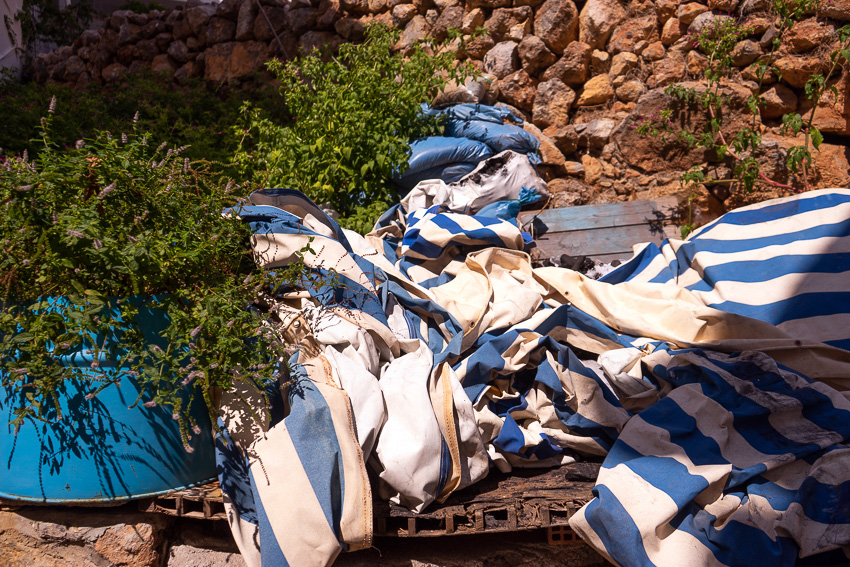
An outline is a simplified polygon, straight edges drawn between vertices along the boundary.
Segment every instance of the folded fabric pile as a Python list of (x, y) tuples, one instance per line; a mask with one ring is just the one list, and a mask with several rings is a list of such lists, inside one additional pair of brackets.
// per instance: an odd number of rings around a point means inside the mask
[(330, 565), (339, 552), (371, 546), (372, 498), (387, 498), (417, 511), (483, 478), (491, 468), (555, 466), (588, 457), (605, 458), (592, 501), (572, 518), (572, 528), (617, 565), (793, 565), (850, 546), (850, 351), (850, 327), (845, 320), (850, 309), (850, 190), (817, 191), (732, 212), (687, 239), (644, 250), (599, 282), (558, 266), (533, 269), (515, 221), (450, 212), (442, 205), (390, 211), (367, 238), (343, 230), (302, 194), (289, 190), (263, 190), (239, 214), (254, 229), (253, 250), (263, 267), (276, 268), (301, 258), (317, 277), (304, 280), (304, 288), (276, 298), (282, 340), (295, 347), (269, 412), (251, 418), (249, 392), (222, 399), (222, 434), (218, 447), (220, 479), (236, 540), (249, 566)]
[(521, 127), (523, 120), (505, 108), (469, 103), (453, 105), (440, 110), (432, 109), (426, 105), (422, 106), (422, 114), (443, 118), (445, 128), (443, 136), (435, 136), (413, 141), (410, 146), (411, 152), (407, 169), (399, 174), (395, 180), (403, 195), (421, 181), (439, 179), (449, 184), (458, 181), (471, 172), (483, 161), (494, 155), (507, 151), (526, 156), (532, 164), (540, 163), (537, 154), (539, 140)]

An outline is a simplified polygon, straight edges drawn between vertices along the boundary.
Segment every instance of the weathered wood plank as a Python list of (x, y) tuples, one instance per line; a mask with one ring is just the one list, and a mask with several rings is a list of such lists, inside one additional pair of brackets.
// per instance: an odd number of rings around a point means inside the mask
[(619, 226), (668, 223), (677, 215), (677, 200), (673, 197), (664, 197), (658, 199), (571, 207), (524, 212), (519, 215), (519, 219), (525, 231), (531, 229), (541, 233), (552, 232), (565, 232), (609, 228)]
[(535, 239), (536, 244), (543, 257), (565, 254), (576, 256), (582, 255), (597, 258), (601, 256), (605, 256), (611, 259), (623, 259), (631, 257), (634, 244), (649, 242), (660, 244), (665, 238), (677, 236), (677, 229), (673, 227), (658, 227), (654, 228), (644, 225), (633, 225), (609, 228), (602, 230), (591, 230), (580, 232), (564, 232), (548, 233)]
[(531, 232), (540, 257), (551, 257), (566, 254), (572, 256), (587, 256), (602, 262), (609, 263), (615, 260), (625, 260), (633, 256), (633, 245), (645, 242), (661, 243), (665, 238), (677, 237), (679, 232), (674, 223), (677, 213), (677, 201), (673, 196), (659, 199), (552, 209), (521, 213), (519, 218), (523, 228)]

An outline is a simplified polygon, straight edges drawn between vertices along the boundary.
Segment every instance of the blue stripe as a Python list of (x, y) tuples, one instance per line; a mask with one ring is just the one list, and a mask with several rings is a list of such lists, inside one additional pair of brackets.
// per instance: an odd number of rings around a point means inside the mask
[(253, 496), (257, 509), (259, 536), (259, 542), (261, 553), (261, 563), (262, 567), (290, 567), (278, 543), (267, 514), (265, 510), (256, 488), (256, 481), (251, 473), (249, 473)]
[[(839, 314), (850, 313), (850, 292), (823, 292), (821, 293), (802, 293), (793, 297), (764, 305), (752, 305), (728, 301), (710, 304), (708, 306), (719, 310), (769, 322), (775, 325), (790, 321)], [(835, 328), (836, 337), (830, 337), (829, 340), (844, 340), (848, 335), (848, 329)]]
[(223, 421), (219, 418), (218, 423), (221, 432), (215, 438), (216, 464), (221, 491), (229, 497), (241, 519), (255, 525), (259, 523), (255, 504), (248, 463), (244, 456), (230, 436), (224, 425)]
[[(731, 566), (747, 566), (794, 567), (799, 549), (791, 538), (777, 537), (774, 541), (765, 531), (734, 520), (727, 521), (721, 530), (714, 527), (717, 518), (695, 505), (690, 505), (671, 520), (671, 526), (696, 538), (712, 553), (719, 563)], [(740, 505), (747, 507), (746, 496)]]
[(344, 470), (341, 453), (330, 409), (321, 393), (307, 376), (305, 368), (300, 364), (291, 364), (291, 384), (289, 389), (290, 411), (284, 422), (307, 477), (320, 504), (328, 524), (339, 538), (341, 534), (340, 523), (344, 498)]
[(656, 567), (649, 558), (644, 547), (641, 534), (630, 514), (623, 506), (612, 492), (603, 484), (597, 484), (592, 490), (596, 498), (585, 506), (585, 517), (591, 529), (599, 536), (607, 552), (615, 562), (625, 567)]
[[(661, 255), (661, 251), (657, 245), (653, 243), (649, 243), (636, 255), (607, 274), (598, 279), (600, 281), (611, 284), (618, 284), (635, 278), (639, 276), (643, 279), (651, 279), (643, 274), (655, 258)], [(659, 274), (656, 274), (654, 277), (664, 274), (667, 280), (673, 279), (673, 274), (667, 266), (663, 266)], [(667, 239), (662, 243), (662, 247), (667, 244)]]
[(737, 253), (749, 251), (762, 250), (770, 246), (775, 246), (801, 243), (822, 238), (837, 237), (843, 237), (850, 234), (850, 219), (827, 224), (816, 225), (791, 232), (768, 235), (736, 240), (724, 240), (700, 237), (689, 241), (682, 246), (692, 247), (697, 246), (701, 252), (729, 253)]
[(726, 262), (701, 268), (701, 281), (686, 287), (693, 291), (707, 291), (714, 288), (715, 283), (729, 281), (747, 283), (757, 283), (766, 282), (784, 276), (792, 274), (806, 274), (813, 278), (817, 278), (819, 274), (838, 274), (850, 271), (850, 253), (823, 253), (819, 254), (794, 255), (789, 254), (763, 260), (750, 260)]
[[(795, 390), (778, 374), (764, 370), (752, 362), (742, 360), (738, 357), (731, 357), (728, 362), (712, 359), (711, 362), (744, 382), (739, 383), (740, 391), (714, 370), (689, 364), (680, 366), (655, 367), (652, 372), (659, 378), (670, 382), (677, 386), (699, 383), (704, 394), (733, 414), (733, 427), (755, 449), (767, 455), (780, 455), (788, 453), (801, 457), (818, 451), (822, 448), (814, 443), (799, 443), (782, 435), (770, 425), (769, 416), (777, 414), (787, 408), (806, 407), (805, 414), (824, 424), (825, 429), (837, 431), (846, 439), (850, 430), (850, 413), (834, 407), (829, 399), (812, 388), (803, 388)], [(745, 396), (747, 392), (757, 390), (773, 393), (776, 406), (768, 409)], [(819, 431), (811, 431), (813, 438), (821, 436)], [(677, 364), (674, 358), (670, 365)]]
[(706, 227), (693, 236), (702, 237), (709, 232), (725, 225), (735, 225), (739, 226), (759, 224), (780, 218), (787, 218), (802, 213), (810, 212), (829, 208), (846, 203), (850, 203), (850, 196), (831, 192), (826, 192), (816, 197), (808, 198), (801, 198), (778, 204), (768, 205), (745, 211), (734, 211), (727, 213), (716, 223)]

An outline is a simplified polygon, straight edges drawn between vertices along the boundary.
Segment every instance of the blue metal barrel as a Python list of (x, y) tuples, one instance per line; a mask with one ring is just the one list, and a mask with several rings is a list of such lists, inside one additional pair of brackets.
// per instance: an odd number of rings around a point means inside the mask
[[(189, 411), (202, 431), (191, 436), (191, 453), (184, 449), (178, 425), (170, 413), (159, 407), (148, 408), (140, 404), (131, 410), (139, 395), (138, 383), (130, 376), (124, 375), (119, 384), (110, 385), (90, 400), (85, 397), (93, 389), (91, 382), (71, 380), (65, 382), (59, 392), (63, 419), (46, 423), (29, 418), (16, 434), (9, 422), (14, 418), (12, 411), (21, 406), (21, 394), (0, 386), (0, 498), (28, 502), (74, 504), (119, 501), (150, 496), (207, 482), (216, 478), (214, 446), (208, 412), (199, 394)], [(142, 315), (152, 320), (144, 322), (152, 329), (163, 326), (163, 313), (150, 309)], [(66, 363), (81, 366), (90, 366), (91, 358), (69, 357)]]

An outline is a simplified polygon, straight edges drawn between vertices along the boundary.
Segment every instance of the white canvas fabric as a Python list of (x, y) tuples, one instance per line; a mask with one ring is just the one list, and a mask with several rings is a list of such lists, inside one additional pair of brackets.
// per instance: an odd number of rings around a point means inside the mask
[[(339, 552), (370, 545), (372, 497), (387, 498), (418, 511), (483, 478), (491, 465), (507, 473), (515, 467), (553, 466), (579, 459), (604, 459), (593, 500), (571, 519), (571, 525), (590, 545), (621, 566), (795, 565), (800, 558), (838, 553), (850, 543), (850, 352), (842, 317), (850, 311), (850, 262), (845, 262), (848, 190), (822, 191), (731, 213), (684, 242), (663, 244), (654, 256), (647, 249), (599, 282), (562, 268), (533, 268), (518, 227), (504, 220), (446, 212), (436, 206), (404, 213), (396, 207), (366, 239), (341, 230), (304, 196), (291, 190), (268, 190), (239, 212), (254, 231), (255, 254), (264, 266), (283, 266), (308, 244), (316, 252), (303, 258), (316, 275), (334, 274), (334, 286), (319, 278), (305, 279), (305, 288), (278, 298), (282, 335), (295, 349), (279, 395), (281, 408), (257, 429), (225, 410), (225, 433), (239, 440), (219, 448), (223, 489), (232, 504), (234, 532), (247, 548), (257, 540), (261, 565), (330, 565)], [(771, 249), (769, 255), (751, 242), (751, 235)], [(375, 474), (376, 486), (368, 485), (367, 467)], [(769, 293), (758, 293), (759, 282), (772, 286)]]

